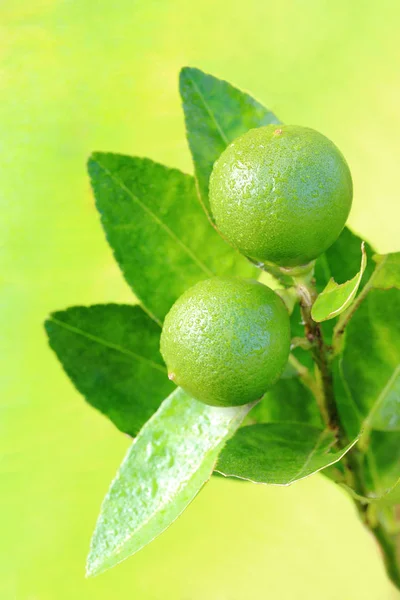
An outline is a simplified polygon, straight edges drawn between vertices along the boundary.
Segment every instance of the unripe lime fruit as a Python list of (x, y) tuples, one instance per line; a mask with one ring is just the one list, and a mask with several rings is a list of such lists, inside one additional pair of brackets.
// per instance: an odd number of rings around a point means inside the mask
[(165, 318), (161, 338), (161, 352), (167, 365), (170, 379), (197, 399), (214, 406), (233, 406), (245, 404), (260, 398), (279, 377), (287, 362), (290, 343), (290, 328), (288, 312), (281, 299), (269, 288), (256, 281), (225, 277), (216, 277), (198, 283), (183, 294), (175, 303)]
[(286, 267), (303, 265), (314, 259), (332, 245), (345, 225), (352, 204), (352, 181), (349, 168), (342, 154), (332, 142), (320, 133), (308, 128), (289, 125), (269, 125), (256, 129), (252, 129), (229, 145), (216, 162), (210, 180), (210, 204), (217, 226), (225, 238), (247, 256), (257, 261), (274, 263)]

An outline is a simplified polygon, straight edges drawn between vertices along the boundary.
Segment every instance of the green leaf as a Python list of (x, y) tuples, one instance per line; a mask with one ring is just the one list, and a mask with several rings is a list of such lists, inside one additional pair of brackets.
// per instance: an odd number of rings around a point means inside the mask
[(189, 287), (198, 281), (219, 274), (250, 276), (255, 270), (250, 263), (224, 242), (210, 225), (197, 200), (194, 179), (190, 176), (145, 159), (112, 154), (94, 153), (89, 161), (88, 166), (97, 206), (109, 242), (125, 277), (137, 297), (151, 316), (160, 323), (176, 299)]
[[(362, 501), (389, 504), (397, 497), (395, 490), (399, 486), (400, 474), (400, 435), (397, 433), (366, 430), (364, 418), (352, 396), (348, 385), (344, 378), (342, 369), (343, 361), (342, 357), (337, 357), (333, 365), (335, 393), (341, 420), (345, 427), (347, 434), (350, 438), (360, 436), (358, 447), (365, 452), (364, 473), (368, 493), (368, 497), (359, 497)], [(349, 490), (354, 496), (354, 490)]]
[(395, 483), (379, 500), (379, 506), (394, 506), (400, 504), (400, 476)]
[(181, 70), (180, 77), (180, 91), (182, 99), (188, 140), (193, 159), (195, 172), (201, 201), (208, 215), (211, 216), (208, 194), (209, 179), (214, 163), (229, 144), (236, 138), (253, 128), (279, 122), (275, 115), (250, 96), (226, 82), (195, 68), (186, 67)]
[(380, 500), (384, 498), (388, 501), (387, 496), (392, 495), (399, 482), (400, 474), (400, 432), (396, 431), (376, 431), (374, 430), (370, 432), (366, 454), (366, 463), (365, 468), (366, 478), (366, 482), (369, 489), (369, 495), (375, 499)]
[(400, 430), (400, 401), (398, 393), (399, 387), (398, 381), (400, 365), (400, 291), (396, 289), (386, 291), (378, 290), (371, 290), (351, 319), (347, 327), (346, 340), (342, 364), (343, 374), (351, 395), (363, 420), (362, 428), (377, 428), (388, 431)]
[(50, 345), (57, 355), (64, 369), (76, 387), (85, 397), (87, 402), (104, 414), (122, 431), (133, 437), (157, 409), (163, 400), (175, 387), (167, 378), (166, 370), (159, 351), (160, 327), (138, 306), (109, 304), (86, 307), (73, 307), (63, 311), (53, 313), (45, 323)]
[(360, 269), (354, 277), (343, 284), (338, 284), (332, 277), (323, 291), (320, 293), (313, 306), (311, 313), (314, 320), (319, 322), (331, 319), (336, 317), (347, 309), (354, 300), (360, 285), (362, 277), (365, 271), (367, 263), (367, 259), (364, 241), (361, 245), (361, 262)]
[(373, 256), (373, 259), (377, 264), (373, 279), (373, 287), (379, 289), (388, 289), (395, 288), (400, 289), (400, 252), (382, 255), (377, 254)]
[(335, 392), (342, 421), (348, 433), (353, 435), (355, 430), (362, 432), (358, 447), (365, 452), (364, 472), (369, 498), (378, 499), (388, 494), (396, 485), (400, 475), (400, 405), (399, 386), (400, 344), (400, 322), (398, 317), (400, 310), (400, 290), (394, 289), (384, 291), (371, 289), (355, 313), (347, 326), (344, 353), (335, 374)]
[(333, 431), (319, 429), (302, 423), (290, 423), (286, 422), (251, 425), (241, 428), (227, 443), (219, 457), (216, 470), (225, 476), (243, 479), (258, 483), (281, 485), (288, 485), (319, 471), (339, 461), (354, 444), (356, 440), (340, 451), (333, 451), (333, 447), (336, 441)]
[[(360, 247), (363, 241), (360, 237), (355, 234), (347, 227), (345, 227), (336, 242), (322, 255), (317, 259), (315, 267), (315, 274), (317, 282), (318, 291), (320, 292), (324, 289), (331, 278), (340, 283), (350, 280), (358, 270), (360, 265)], [(372, 259), (375, 253), (374, 249), (366, 242), (364, 244), (367, 260), (366, 267), (360, 283), (360, 291), (371, 276), (374, 270), (374, 263)]]
[(210, 477), (222, 446), (239, 426), (251, 405), (232, 408), (218, 408), (205, 405), (193, 399), (179, 388), (162, 403), (159, 409), (145, 425), (131, 446), (103, 503), (91, 544), (87, 565), (87, 575), (96, 575), (118, 563), (145, 546), (169, 526), (183, 511)]
[(341, 421), (348, 436), (351, 439), (359, 435), (362, 428), (363, 416), (353, 397), (343, 374), (343, 357), (340, 355), (335, 358), (332, 365), (334, 388), (335, 397)]
[(265, 423), (271, 422), (294, 421), (304, 423), (311, 425), (320, 426), (322, 422), (315, 398), (309, 389), (302, 382), (297, 376), (289, 378), (282, 378), (267, 392), (261, 401), (252, 410), (249, 414), (248, 418), (250, 422)]
[(367, 426), (373, 429), (385, 431), (400, 431), (400, 362), (393, 372), (379, 396), (373, 407), (364, 422), (364, 427)]

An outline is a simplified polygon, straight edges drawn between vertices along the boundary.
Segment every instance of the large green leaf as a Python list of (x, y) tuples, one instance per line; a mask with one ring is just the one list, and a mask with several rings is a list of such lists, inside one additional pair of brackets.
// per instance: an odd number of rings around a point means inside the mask
[(145, 425), (131, 446), (103, 503), (91, 544), (87, 565), (88, 575), (95, 575), (113, 566), (139, 550), (151, 541), (171, 524), (182, 512), (193, 499), (211, 475), (221, 447), (239, 426), (250, 407), (221, 408), (211, 407), (194, 400), (179, 388), (164, 401), (159, 409)]
[(200, 199), (209, 216), (211, 215), (208, 194), (209, 179), (214, 163), (229, 144), (236, 138), (250, 129), (273, 123), (280, 123), (275, 115), (250, 96), (226, 82), (195, 68), (186, 67), (181, 70), (180, 77), (180, 91), (182, 99), (188, 140), (193, 159), (195, 172), (198, 184)]
[(391, 506), (400, 505), (400, 475), (395, 483), (379, 500), (379, 506)]
[(400, 405), (399, 382), (400, 358), (400, 290), (394, 289), (384, 291), (371, 289), (347, 325), (344, 353), (339, 365), (340, 371), (335, 370), (335, 389), (342, 421), (348, 432), (353, 434), (356, 429), (361, 432), (360, 447), (365, 453), (365, 478), (370, 498), (378, 498), (384, 495), (395, 486), (400, 476)]
[(332, 277), (329, 281), (324, 290), (320, 293), (312, 307), (311, 315), (315, 321), (320, 322), (328, 320), (336, 317), (345, 311), (351, 304), (355, 298), (367, 265), (367, 260), (364, 243), (361, 244), (361, 263), (359, 271), (349, 280), (339, 285)]
[(282, 378), (267, 392), (261, 401), (253, 408), (248, 417), (249, 422), (265, 423), (272, 422), (294, 421), (316, 426), (321, 426), (322, 422), (315, 398), (311, 392), (302, 382), (298, 376), (288, 378)]
[(251, 275), (255, 270), (250, 263), (224, 242), (210, 225), (198, 202), (193, 178), (177, 170), (165, 167), (150, 160), (113, 154), (94, 153), (89, 161), (88, 166), (97, 205), (108, 240), (125, 277), (136, 295), (148, 312), (160, 323), (175, 300), (189, 287), (198, 281), (219, 274)]
[(400, 436), (398, 432), (377, 431), (365, 429), (367, 417), (361, 413), (351, 393), (348, 385), (343, 375), (343, 360), (340, 356), (334, 360), (334, 374), (335, 394), (342, 423), (345, 427), (348, 437), (361, 436), (359, 447), (365, 452), (363, 472), (368, 495), (364, 500), (371, 502), (378, 501), (386, 504), (395, 503), (400, 490), (399, 484), (400, 478)]
[(394, 490), (397, 486), (400, 478), (400, 432), (392, 431), (378, 431), (374, 430), (370, 432), (366, 454), (365, 468), (366, 482), (371, 497), (379, 500), (384, 497), (387, 504), (389, 496), (393, 496)]
[(103, 413), (122, 431), (133, 437), (157, 409), (163, 400), (174, 388), (167, 375), (159, 350), (160, 327), (138, 306), (109, 304), (86, 307), (73, 307), (66, 310), (53, 313), (45, 323), (50, 345), (57, 355), (67, 374), (89, 403)]
[(333, 450), (336, 439), (332, 431), (319, 429), (303, 423), (293, 423), (285, 422), (250, 425), (242, 428), (227, 442), (219, 457), (216, 469), (221, 474), (260, 483), (279, 485), (288, 485), (323, 469), (339, 461), (354, 444), (356, 440), (340, 451)]
[(346, 341), (343, 357), (342, 370), (351, 395), (365, 424), (373, 428), (378, 428), (382, 430), (400, 430), (400, 400), (399, 393), (400, 351), (400, 291), (396, 289), (386, 291), (371, 290), (356, 312), (347, 326)]

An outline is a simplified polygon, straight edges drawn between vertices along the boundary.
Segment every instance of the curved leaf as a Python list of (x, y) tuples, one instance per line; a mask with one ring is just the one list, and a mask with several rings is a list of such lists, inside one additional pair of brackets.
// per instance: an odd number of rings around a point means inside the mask
[(216, 469), (221, 474), (260, 483), (278, 485), (288, 485), (319, 471), (339, 461), (358, 440), (355, 440), (345, 448), (339, 451), (333, 451), (333, 447), (336, 441), (333, 431), (319, 429), (303, 423), (293, 423), (283, 422), (252, 425), (241, 428), (227, 443), (219, 457)]
[(251, 407), (250, 405), (232, 408), (218, 408), (205, 405), (193, 399), (179, 388), (162, 403), (159, 409), (145, 425), (131, 446), (104, 500), (92, 540), (87, 565), (87, 575), (96, 575), (120, 562), (146, 545), (168, 527), (183, 511), (210, 477), (222, 445), (236, 430)]
[(360, 270), (352, 279), (342, 284), (337, 284), (332, 277), (323, 291), (318, 296), (312, 308), (311, 314), (313, 319), (318, 322), (328, 320), (336, 317), (347, 309), (355, 298), (367, 265), (367, 259), (364, 241), (361, 245), (361, 250), (362, 256)]

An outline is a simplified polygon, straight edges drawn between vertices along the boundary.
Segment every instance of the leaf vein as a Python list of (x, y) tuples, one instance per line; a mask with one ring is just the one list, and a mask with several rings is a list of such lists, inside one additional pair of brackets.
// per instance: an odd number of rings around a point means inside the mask
[(137, 360), (143, 361), (153, 368), (165, 373), (166, 372), (166, 368), (159, 364), (147, 358), (113, 343), (98, 337), (76, 327), (59, 320), (52, 316), (50, 316), (50, 320), (57, 325), (71, 332), (86, 338), (98, 344), (113, 350)]
[(394, 382), (400, 374), (400, 364), (398, 364), (389, 379), (371, 408), (363, 423), (363, 429), (370, 429), (373, 418), (381, 406)]
[(216, 117), (197, 84), (191, 75), (188, 75), (190, 80), (205, 108), (210, 118), (213, 122), (221, 138), (225, 145), (229, 145), (230, 142), (227, 136), (223, 130)]
[[(130, 199), (134, 202), (156, 222), (161, 228), (165, 230), (168, 234), (187, 254), (198, 266), (201, 270), (209, 276), (213, 276), (214, 272), (205, 265), (194, 253), (171, 229), (168, 225), (164, 222), (136, 196), (132, 192), (123, 182), (122, 180), (117, 177), (111, 172), (100, 162), (96, 159), (92, 159), (108, 176), (114, 182), (127, 194)], [(117, 226), (121, 228), (121, 225)], [(112, 227), (116, 229), (116, 226)]]
[(300, 478), (305, 471), (326, 437), (330, 433), (324, 430), (318, 437), (314, 446), (310, 452), (308, 456), (303, 465), (297, 473), (293, 476), (289, 482), (289, 484)]

